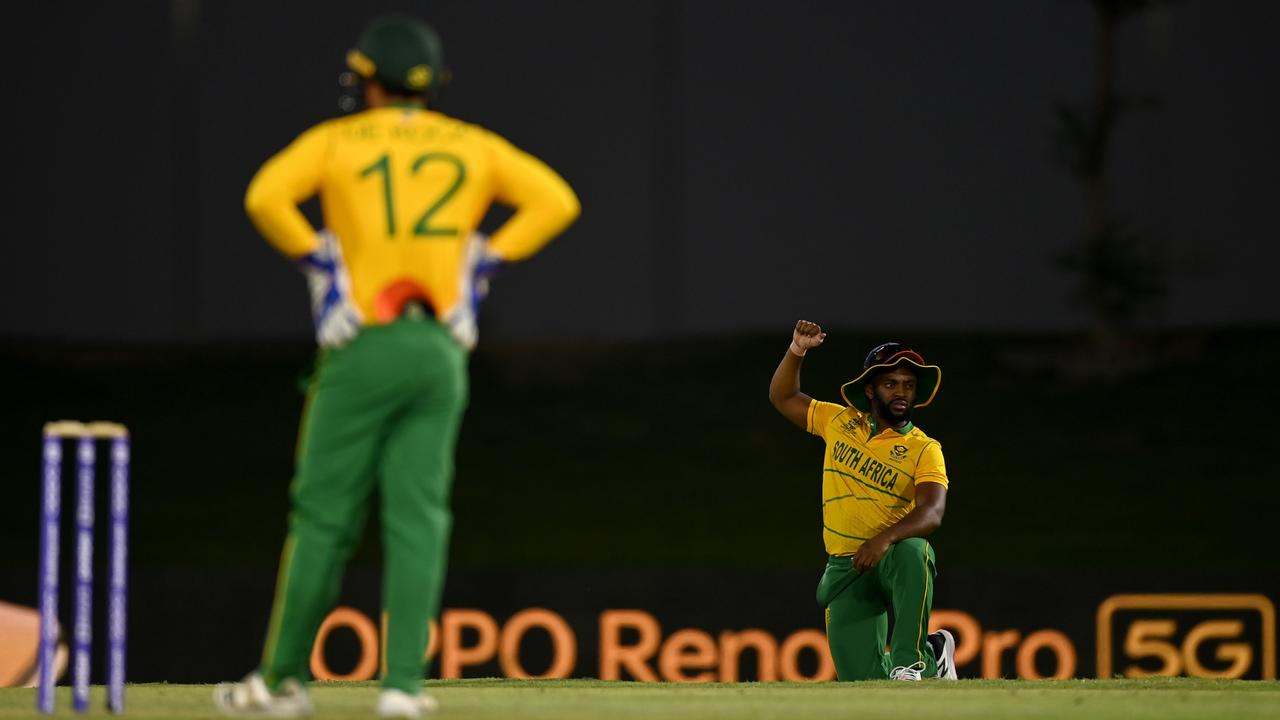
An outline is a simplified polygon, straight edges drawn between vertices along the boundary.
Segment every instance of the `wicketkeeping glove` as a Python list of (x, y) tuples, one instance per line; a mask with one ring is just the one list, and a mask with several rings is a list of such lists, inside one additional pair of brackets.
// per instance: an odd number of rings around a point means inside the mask
[(478, 340), (478, 318), (479, 306), (489, 292), (490, 280), (505, 262), (489, 249), (487, 235), (476, 231), (468, 239), (460, 269), (460, 290), (458, 303), (445, 315), (445, 322), (454, 338), (467, 350), (473, 350)]
[(311, 297), (311, 304), (317, 342), (321, 347), (328, 348), (340, 347), (353, 339), (358, 333), (363, 321), (362, 314), (351, 298), (351, 284), (337, 238), (329, 231), (323, 230), (317, 235), (319, 243), (317, 250), (297, 260), (299, 266), (306, 278)]

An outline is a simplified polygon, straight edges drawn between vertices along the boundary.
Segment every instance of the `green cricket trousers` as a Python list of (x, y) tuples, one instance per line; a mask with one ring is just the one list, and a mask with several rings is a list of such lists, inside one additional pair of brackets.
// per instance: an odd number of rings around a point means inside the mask
[[(935, 555), (930, 545), (923, 538), (909, 538), (892, 545), (875, 568), (868, 572), (857, 572), (850, 557), (830, 557), (817, 590), (818, 604), (825, 608), (828, 641), (839, 680), (887, 680), (893, 667), (923, 664), (923, 677), (934, 677), (937, 666), (933, 650), (927, 641), (934, 582), (936, 575)], [(894, 623), (890, 651), (886, 653), (889, 608), (894, 611)]]
[(383, 686), (417, 694), (423, 683), (429, 620), (438, 613), (452, 520), (449, 504), (456, 440), (467, 400), (466, 353), (433, 317), (417, 312), (385, 325), (367, 327), (348, 345), (325, 353), (313, 378), (300, 429), (289, 529), (282, 555), (275, 598), (260, 669), (271, 689), (288, 676), (304, 681), (308, 676), (309, 658), (319, 626), (338, 598), (343, 570), (362, 533), (374, 489), (379, 495), (384, 563), (382, 579), (383, 629)]

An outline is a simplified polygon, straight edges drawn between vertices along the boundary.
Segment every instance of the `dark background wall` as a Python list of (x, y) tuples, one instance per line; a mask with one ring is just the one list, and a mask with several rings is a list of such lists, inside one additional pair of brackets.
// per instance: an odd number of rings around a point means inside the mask
[[(308, 328), (301, 282), (254, 233), (239, 206), (244, 187), (258, 165), (308, 125), (336, 114), (342, 56), (369, 15), (390, 7), (418, 12), (439, 27), (456, 80), (441, 109), (495, 130), (549, 161), (571, 181), (585, 202), (583, 220), (546, 252), (503, 278), (486, 314), (487, 336), (629, 338), (783, 328), (803, 313), (835, 325), (958, 330), (1076, 328), (1087, 319), (1069, 300), (1070, 279), (1052, 260), (1084, 233), (1084, 194), (1054, 155), (1055, 105), (1092, 99), (1098, 37), (1091, 4), (1082, 0), (1023, 2), (596, 2), (151, 2), (116, 4), (57, 2), (5, 6), (12, 39), (8, 282), (0, 285), (0, 333), (13, 337), (162, 341), (302, 337)], [(1117, 90), (1159, 100), (1156, 106), (1125, 116), (1112, 140), (1111, 189), (1116, 209), (1151, 240), (1168, 268), (1169, 294), (1146, 310), (1151, 324), (1173, 327), (1277, 322), (1280, 305), (1257, 300), (1277, 261), (1275, 94), (1280, 13), (1270, 2), (1185, 2), (1141, 13), (1118, 26)], [(871, 309), (876, 300), (892, 300), (892, 316)]]

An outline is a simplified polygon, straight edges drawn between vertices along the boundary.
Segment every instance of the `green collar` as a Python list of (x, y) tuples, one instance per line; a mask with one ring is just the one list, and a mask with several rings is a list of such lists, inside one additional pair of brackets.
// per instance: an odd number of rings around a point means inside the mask
[[(873, 413), (868, 413), (868, 417), (870, 429), (870, 437), (876, 437), (879, 433), (878, 425), (875, 417)], [(914, 425), (910, 420), (900, 428), (892, 428), (901, 435), (906, 435), (914, 429)]]

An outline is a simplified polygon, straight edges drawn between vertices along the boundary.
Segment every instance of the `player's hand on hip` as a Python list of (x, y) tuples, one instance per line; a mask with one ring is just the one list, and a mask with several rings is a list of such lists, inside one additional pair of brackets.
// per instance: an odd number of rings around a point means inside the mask
[(506, 263), (491, 250), (488, 244), (488, 236), (476, 230), (470, 237), (468, 241), (466, 266), (470, 275), (471, 303), (478, 309), (480, 303), (488, 296), (490, 289), (490, 281), (501, 269)]
[(818, 324), (805, 320), (798, 320), (793, 331), (792, 348), (798, 355), (804, 355), (807, 351), (820, 345), (825, 340), (826, 334)]
[(459, 280), (460, 286), (459, 301), (445, 316), (444, 320), (453, 337), (467, 350), (473, 349), (478, 342), (478, 316), (481, 303), (489, 295), (491, 279), (506, 263), (489, 248), (487, 235), (475, 230), (469, 237), (463, 250), (463, 261), (460, 268), (461, 276)]
[(351, 283), (337, 238), (327, 230), (322, 230), (317, 237), (319, 247), (313, 252), (296, 261), (306, 278), (311, 298), (311, 306), (317, 341), (321, 347), (330, 348), (340, 347), (351, 341), (358, 334), (363, 322), (362, 314), (351, 298)]
[(853, 565), (859, 571), (865, 572), (875, 568), (886, 553), (891, 544), (885, 536), (877, 535), (864, 543), (855, 554)]

